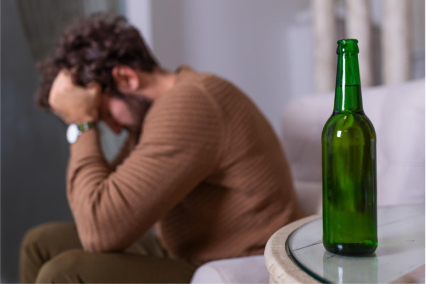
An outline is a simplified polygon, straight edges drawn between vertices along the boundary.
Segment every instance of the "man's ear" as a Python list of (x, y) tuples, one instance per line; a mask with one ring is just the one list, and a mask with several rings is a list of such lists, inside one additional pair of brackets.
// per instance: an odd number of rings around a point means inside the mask
[(125, 65), (121, 65), (114, 67), (112, 70), (112, 75), (115, 81), (116, 86), (117, 90), (123, 93), (130, 93), (135, 91), (138, 90), (140, 86), (140, 82), (138, 74), (134, 69)]

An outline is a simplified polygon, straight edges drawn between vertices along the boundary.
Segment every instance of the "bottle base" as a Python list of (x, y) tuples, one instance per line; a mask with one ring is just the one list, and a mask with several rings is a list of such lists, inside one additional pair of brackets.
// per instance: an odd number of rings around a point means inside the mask
[(326, 250), (332, 253), (340, 255), (349, 256), (366, 256), (374, 253), (377, 248), (377, 244), (371, 243), (373, 244), (351, 243), (333, 244), (329, 244), (323, 243), (324, 246)]

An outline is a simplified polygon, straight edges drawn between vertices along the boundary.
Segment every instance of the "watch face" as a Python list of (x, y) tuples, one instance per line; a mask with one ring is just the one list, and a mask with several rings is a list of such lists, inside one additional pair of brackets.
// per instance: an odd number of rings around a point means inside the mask
[(75, 124), (71, 124), (68, 126), (67, 133), (67, 139), (70, 144), (72, 144), (76, 142), (78, 137), (80, 133), (80, 132), (77, 125)]

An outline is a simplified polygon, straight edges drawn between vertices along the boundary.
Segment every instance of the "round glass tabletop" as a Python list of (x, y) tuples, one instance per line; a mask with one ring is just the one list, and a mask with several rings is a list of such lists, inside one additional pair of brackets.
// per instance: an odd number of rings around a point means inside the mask
[(388, 283), (396, 280), (414, 271), (423, 270), (422, 279), (415, 279), (424, 283), (425, 245), (425, 208), (423, 204), (414, 206), (378, 207), (378, 248), (374, 254), (364, 257), (350, 257), (337, 255), (327, 252), (322, 244), (322, 219), (316, 219), (296, 229), (287, 239), (286, 248), (294, 262), (302, 269), (310, 275), (321, 282), (328, 283)]

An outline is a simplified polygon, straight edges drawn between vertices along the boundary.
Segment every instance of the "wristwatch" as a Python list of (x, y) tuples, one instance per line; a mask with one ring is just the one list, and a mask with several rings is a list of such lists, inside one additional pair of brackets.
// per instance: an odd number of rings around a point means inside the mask
[(84, 132), (89, 130), (90, 129), (95, 127), (96, 123), (94, 122), (82, 122), (84, 123), (76, 124), (71, 124), (68, 126), (67, 133), (66, 132), (68, 142), (71, 144), (75, 143), (80, 135)]

